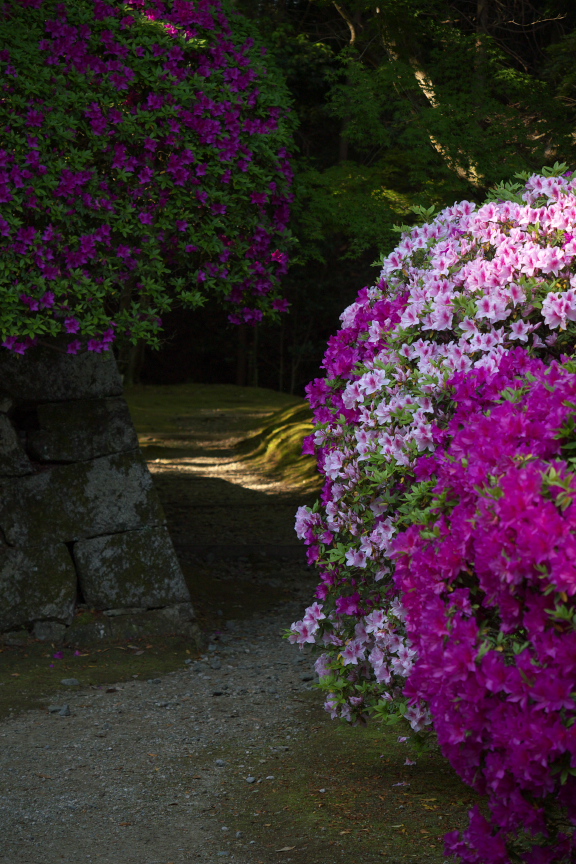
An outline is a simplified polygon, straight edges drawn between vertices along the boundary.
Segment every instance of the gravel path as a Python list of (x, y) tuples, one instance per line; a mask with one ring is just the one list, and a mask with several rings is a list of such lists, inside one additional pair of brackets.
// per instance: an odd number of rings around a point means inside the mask
[[(160, 678), (124, 682), (102, 687), (65, 686), (40, 709), (0, 722), (0, 864), (61, 864), (84, 861), (102, 864), (170, 864), (229, 861), (245, 864), (292, 861), (291, 850), (306, 849), (306, 839), (280, 827), (268, 844), (248, 835), (251, 818), (266, 784), (283, 788), (283, 762), (293, 754), (307, 729), (307, 709), (301, 698), (313, 680), (310, 658), (281, 639), (284, 629), (301, 614), (317, 581), (302, 563), (276, 557), (297, 544), (293, 531), (294, 511), (308, 496), (235, 461), (234, 415), (215, 412), (208, 433), (201, 410), (197, 419), (187, 419), (186, 440), (142, 441), (183, 565), (201, 580), (211, 571), (219, 575), (210, 590), (212, 601), (234, 589), (229, 580), (248, 570), (255, 590), (281, 586), (293, 599), (275, 610), (254, 602), (255, 615), (240, 621), (225, 621), (217, 607), (208, 619), (223, 629), (213, 636), (204, 657)], [(242, 555), (241, 548), (273, 551), (253, 568), (247, 558), (232, 562), (229, 554)], [(220, 563), (197, 559), (213, 547), (229, 556)], [(237, 822), (246, 827), (239, 837)]]
[[(41, 706), (0, 721), (0, 864), (191, 864), (233, 861), (238, 864), (441, 864), (443, 830), (464, 826), (472, 797), (434, 753), (415, 768), (406, 767), (406, 753), (394, 730), (371, 737), (351, 735), (329, 720), (313, 687), (312, 658), (281, 639), (284, 629), (301, 614), (313, 595), (317, 575), (301, 563), (292, 528), (296, 507), (310, 500), (310, 491), (271, 480), (239, 457), (229, 433), (235, 416), (216, 413), (208, 435), (200, 413), (197, 424), (187, 417), (186, 436), (174, 441), (167, 435), (144, 446), (190, 588), (210, 644), (202, 658), (184, 663), (185, 650), (165, 644), (162, 668), (176, 670), (147, 681), (129, 675), (154, 666), (154, 652), (140, 668), (118, 650), (109, 685), (89, 686), (89, 681), (102, 681), (102, 654), (96, 679), (91, 658), (67, 669), (80, 680), (55, 692), (49, 676), (34, 677), (35, 662), (45, 668), (49, 653), (26, 660), (30, 678), (19, 705)], [(7, 662), (1, 686), (27, 678)], [(47, 691), (54, 695), (43, 702), (38, 698)]]
[[(303, 733), (303, 709), (297, 698), (312, 680), (309, 656), (297, 652), (279, 637), (289, 618), (300, 610), (299, 602), (277, 614), (241, 622), (230, 622), (202, 658), (160, 679), (136, 680), (104, 688), (64, 687), (45, 711), (32, 711), (0, 724), (0, 864), (58, 864), (81, 861), (117, 864), (176, 864), (180, 862), (214, 862), (230, 860), (242, 864), (256, 864), (264, 853), (258, 840), (239, 834), (230, 815), (222, 819), (221, 810), (231, 813), (230, 801), (245, 812), (255, 808), (261, 784), (282, 784), (282, 761)], [(276, 566), (276, 574), (299, 582), (303, 568), (285, 563)], [(292, 846), (295, 838), (277, 837), (276, 849)], [(278, 860), (290, 861), (289, 850), (278, 854)]]

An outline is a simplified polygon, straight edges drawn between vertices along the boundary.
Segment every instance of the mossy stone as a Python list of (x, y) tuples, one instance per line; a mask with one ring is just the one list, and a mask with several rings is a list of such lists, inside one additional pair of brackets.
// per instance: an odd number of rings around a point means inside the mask
[(194, 616), (192, 605), (188, 602), (161, 609), (134, 611), (122, 610), (124, 614), (115, 615), (97, 614), (78, 614), (66, 634), (66, 642), (71, 645), (82, 646), (92, 645), (97, 642), (101, 642), (159, 637), (171, 635), (179, 635), (189, 639), (191, 645), (199, 649), (203, 646), (203, 637)]
[(17, 433), (7, 415), (0, 412), (0, 476), (21, 476), (32, 472), (32, 466), (20, 441)]
[(181, 635), (189, 638), (191, 643), (199, 647), (203, 644), (200, 630), (195, 620), (193, 609), (190, 602), (177, 604), (160, 609), (149, 610), (141, 614), (132, 614), (117, 616), (109, 620), (114, 639), (151, 638), (156, 636)]
[(32, 637), (27, 629), (20, 629), (20, 630), (8, 632), (0, 634), (0, 644), (16, 647), (22, 647), (31, 643)]
[(77, 591), (75, 570), (69, 551), (64, 544), (46, 544), (42, 546), (23, 549), (0, 547), (0, 632), (28, 625), (37, 620), (54, 620), (68, 625), (72, 620)]
[(67, 629), (65, 625), (55, 621), (38, 621), (34, 624), (33, 631), (32, 630), (34, 638), (40, 641), (59, 642), (63, 642)]
[(8, 395), (0, 390), (0, 413), (8, 413), (13, 409), (14, 405), (14, 400)]
[(131, 451), (71, 465), (58, 465), (28, 476), (0, 482), (0, 526), (9, 545), (25, 547), (41, 545), (49, 541), (69, 542), (99, 535), (132, 530), (143, 526), (164, 524), (165, 518), (149, 471), (140, 451)]
[(97, 610), (137, 607), (150, 609), (189, 601), (190, 597), (167, 528), (162, 526), (97, 537), (77, 542), (72, 549), (82, 593), (87, 604)]
[(36, 346), (24, 355), (19, 355), (9, 351), (0, 352), (0, 375), (3, 391), (14, 398), (17, 402), (36, 402), (63, 401), (86, 398), (97, 398), (122, 395), (122, 383), (112, 351), (99, 354), (88, 352), (77, 355), (69, 355), (62, 351), (42, 346)]
[(138, 449), (138, 440), (126, 402), (122, 397), (112, 398), (87, 400), (39, 405), (36, 412), (40, 429), (28, 433), (27, 446), (31, 456), (41, 461), (70, 462), (84, 461), (106, 455)]

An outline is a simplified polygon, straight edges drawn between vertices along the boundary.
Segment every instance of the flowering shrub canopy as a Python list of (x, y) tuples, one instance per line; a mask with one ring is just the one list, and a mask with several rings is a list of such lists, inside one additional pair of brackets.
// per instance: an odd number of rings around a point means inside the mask
[(46, 0), (21, 0), (15, 3), (0, 3), (0, 121), (2, 128), (0, 155), (0, 289), (1, 293), (0, 340), (5, 347), (22, 353), (37, 337), (68, 335), (68, 351), (105, 350), (118, 334), (155, 343), (163, 314), (176, 299), (186, 305), (199, 305), (210, 292), (229, 302), (233, 321), (257, 322), (265, 312), (283, 311), (287, 304), (277, 297), (277, 280), (287, 267), (286, 247), (291, 175), (286, 146), (289, 141), (286, 90), (267, 68), (243, 18), (226, 12), (220, 0), (131, 0), (110, 3), (99, 0), (77, 0), (69, 4)]
[[(551, 825), (547, 808), (554, 791), (572, 789), (572, 719), (574, 709), (572, 592), (572, 474), (557, 436), (573, 434), (574, 369), (557, 362), (573, 345), (576, 316), (576, 180), (551, 173), (528, 178), (525, 186), (498, 190), (498, 199), (479, 207), (465, 201), (441, 212), (433, 221), (405, 233), (397, 249), (385, 259), (379, 285), (361, 291), (357, 301), (342, 314), (342, 330), (331, 339), (324, 363), (328, 375), (307, 388), (318, 426), (305, 448), (316, 453), (325, 482), (320, 503), (298, 511), (296, 527), (321, 575), (316, 601), (292, 627), (290, 641), (324, 648), (316, 665), (332, 716), (364, 721), (370, 713), (394, 723), (404, 715), (418, 736), (433, 722), (444, 752), (464, 778), (491, 796), (492, 819), (502, 830), (494, 837), (481, 815), (475, 813), (466, 839), (450, 839), (450, 850), (471, 862), (508, 862), (507, 837), (521, 826), (534, 833), (549, 831), (550, 839), (530, 853), (529, 862), (562, 861), (567, 840)], [(511, 728), (517, 730), (513, 746), (507, 738)]]
[[(576, 510), (573, 501), (576, 485), (570, 457), (576, 414), (576, 364), (546, 366), (541, 360), (532, 359), (519, 347), (505, 356), (495, 374), (482, 369), (456, 374), (450, 382), (457, 409), (447, 431), (449, 447), (438, 447), (433, 458), (436, 483), (428, 512), (395, 539), (396, 582), (406, 610), (406, 627), (418, 658), (403, 693), (428, 703), (441, 748), (463, 779), (488, 796), (493, 821), (501, 829), (494, 837), (488, 823), (477, 814), (463, 842), (455, 831), (447, 848), (466, 862), (509, 862), (507, 844), (523, 829), (535, 835), (552, 835), (558, 857), (554, 857), (547, 842), (548, 857), (528, 856), (527, 861), (562, 860), (567, 852), (566, 837), (558, 835), (558, 817), (576, 825), (576, 601)], [(554, 807), (558, 801), (568, 809), (563, 814)]]

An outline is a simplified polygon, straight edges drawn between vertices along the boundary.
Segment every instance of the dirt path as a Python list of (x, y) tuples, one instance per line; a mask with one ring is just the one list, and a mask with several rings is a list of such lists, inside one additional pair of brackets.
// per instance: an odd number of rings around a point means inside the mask
[[(84, 861), (102, 864), (170, 864), (233, 861), (237, 864), (374, 864), (378, 862), (440, 862), (443, 831), (460, 825), (470, 796), (436, 754), (417, 768), (404, 766), (406, 754), (395, 731), (355, 730), (329, 722), (314, 686), (310, 657), (289, 646), (280, 634), (308, 603), (317, 579), (303, 564), (292, 530), (295, 508), (306, 500), (302, 493), (250, 469), (229, 450), (245, 430), (245, 413), (237, 418), (214, 411), (188, 418), (182, 435), (150, 435), (142, 444), (161, 495), (173, 535), (209, 644), (202, 658), (167, 644), (162, 657), (152, 657), (152, 645), (120, 646), (126, 660), (115, 667), (116, 677), (90, 684), (97, 670), (89, 654), (77, 673), (79, 684), (36, 691), (33, 710), (16, 710), (0, 724), (0, 864), (58, 864)], [(0, 687), (10, 688), (18, 657), (4, 654), (5, 677), (0, 660)], [(57, 676), (57, 662), (44, 653), (42, 662)], [(74, 670), (74, 656), (61, 661)]]
[[(294, 663), (294, 654), (278, 637), (278, 620), (270, 616), (242, 629), (242, 637), (226, 633), (206, 658), (157, 680), (127, 682), (99, 690), (61, 688), (50, 707), (69, 705), (69, 716), (36, 711), (3, 723), (0, 732), (0, 827), (2, 864), (58, 864), (63, 861), (87, 861), (105, 864), (164, 864), (175, 862), (230, 860), (255, 863), (264, 852), (249, 830), (237, 837), (245, 820), (235, 818), (229, 808), (230, 798), (239, 798), (251, 812), (258, 808), (262, 783), (271, 789), (283, 782), (285, 756), (301, 734), (300, 706), (295, 702), (307, 664)], [(276, 847), (301, 845), (301, 837), (275, 834)]]

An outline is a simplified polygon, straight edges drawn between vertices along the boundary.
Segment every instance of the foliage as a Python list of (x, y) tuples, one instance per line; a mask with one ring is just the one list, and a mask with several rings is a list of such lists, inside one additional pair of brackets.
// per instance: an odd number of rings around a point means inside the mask
[[(307, 184), (309, 209), (317, 212), (325, 236), (336, 233), (349, 244), (345, 254), (359, 256), (365, 249), (389, 251), (394, 246), (388, 230), (391, 219), (389, 191), (401, 201), (443, 207), (464, 196), (480, 203), (490, 187), (517, 171), (533, 170), (549, 157), (570, 159), (574, 152), (572, 109), (562, 97), (570, 80), (571, 30), (576, 23), (573, 6), (561, 0), (545, 13), (517, 0), (506, 0), (498, 4), (471, 4), (457, 0), (392, 0), (375, 7), (359, 0), (317, 6), (313, 13), (302, 10), (297, 49), (293, 39), (281, 47), (284, 58), (291, 49), (301, 53), (305, 34), (308, 45), (331, 51), (334, 62), (313, 67), (318, 93), (323, 80), (326, 90), (318, 121), (331, 128), (337, 139), (330, 150), (326, 145), (304, 151), (323, 176), (323, 184)], [(376, 213), (375, 198), (382, 189), (376, 221), (389, 225), (379, 238), (367, 230), (361, 208), (355, 205), (360, 189), (367, 212)], [(288, 79), (297, 110), (301, 104), (299, 80)], [(348, 180), (343, 189), (340, 173), (333, 170), (335, 163), (343, 163)], [(303, 245), (308, 242), (308, 232), (295, 227)], [(299, 166), (297, 185), (302, 171), (306, 183), (308, 165)], [(507, 16), (518, 22), (514, 28), (504, 26)], [(551, 57), (557, 50), (556, 66), (546, 57), (548, 45)], [(370, 183), (362, 182), (369, 171)]]
[[(360, 291), (357, 301), (342, 314), (342, 329), (330, 341), (324, 361), (326, 377), (310, 383), (307, 394), (315, 412), (316, 430), (307, 443), (307, 452), (316, 452), (325, 483), (320, 502), (313, 508), (299, 508), (296, 530), (309, 546), (309, 561), (319, 568), (321, 579), (315, 602), (291, 629), (291, 642), (316, 644), (324, 649), (317, 666), (331, 715), (363, 722), (372, 714), (393, 723), (405, 716), (420, 739), (436, 714), (430, 714), (430, 693), (409, 688), (419, 656), (415, 633), (406, 623), (407, 605), (394, 582), (396, 534), (419, 524), (422, 541), (435, 541), (438, 530), (436, 512), (450, 513), (455, 504), (449, 485), (436, 489), (434, 453), (444, 451), (456, 430), (450, 424), (458, 405), (454, 382), (456, 374), (495, 376), (515, 361), (522, 370), (516, 344), (548, 363), (572, 349), (576, 327), (576, 182), (561, 164), (541, 175), (531, 175), (522, 192), (522, 203), (501, 200), (480, 206), (464, 201), (440, 212), (434, 220), (404, 233), (396, 250), (385, 258), (378, 286)], [(501, 390), (513, 403), (518, 391), (509, 392)], [(462, 735), (467, 736), (466, 722), (462, 720)]]
[[(574, 106), (559, 91), (564, 75), (573, 69), (573, 54), (567, 41), (561, 65), (553, 69), (548, 46), (562, 46), (576, 27), (576, 5), (570, 0), (500, 0), (496, 3), (477, 3), (472, 0), (391, 0), (373, 5), (361, 0), (331, 0), (276, 2), (269, 0), (234, 0), (238, 8), (253, 21), (289, 88), (298, 125), (295, 134), (295, 177), (291, 229), (296, 241), (290, 269), (283, 283), (283, 293), (290, 300), (292, 314), (284, 317), (281, 324), (259, 327), (257, 351), (260, 383), (299, 392), (318, 372), (327, 338), (337, 329), (339, 312), (353, 301), (360, 286), (373, 284), (375, 276), (370, 263), (396, 246), (393, 223), (416, 223), (409, 209), (415, 204), (440, 209), (464, 198), (480, 204), (491, 186), (519, 172), (536, 170), (546, 161), (574, 162)], [(221, 369), (221, 380), (236, 380), (221, 367), (225, 351), (216, 346), (210, 369)], [(425, 93), (427, 80), (436, 94), (435, 106)], [(183, 352), (190, 350), (185, 334), (180, 343)], [(195, 375), (195, 365), (190, 363), (188, 375)]]
[(2, 310), (0, 332), (3, 346), (21, 353), (38, 338), (68, 335), (68, 352), (105, 350), (118, 335), (156, 344), (162, 316), (175, 302), (196, 307), (211, 293), (230, 303), (234, 321), (258, 322), (266, 312), (285, 309), (287, 303), (277, 298), (278, 278), (285, 272), (291, 174), (286, 146), (289, 142), (288, 99), (278, 76), (266, 69), (251, 26), (234, 13), (230, 17), (219, 1), (133, 0), (111, 4), (100, 0), (81, 0), (67, 5), (50, 0), (24, 0), (0, 8), (3, 140), (0, 155), (0, 218)]
[[(300, 254), (304, 257), (322, 259), (326, 253), (325, 235), (349, 238), (340, 253), (342, 259), (357, 259), (362, 255), (393, 244), (393, 225), (399, 219), (404, 219), (410, 212), (411, 196), (396, 189), (392, 176), (388, 185), (383, 185), (385, 180), (382, 166), (358, 166), (346, 160), (321, 172), (316, 169), (301, 170), (297, 178), (295, 216), (299, 227), (306, 239)], [(302, 199), (304, 203), (300, 212), (299, 206)]]
[[(250, 349), (258, 358), (259, 382), (297, 392), (317, 373), (327, 338), (338, 326), (338, 315), (354, 298), (360, 286), (374, 283), (371, 261), (395, 248), (394, 223), (416, 223), (409, 210), (414, 204), (441, 209), (464, 197), (479, 204), (493, 185), (521, 171), (533, 172), (545, 161), (574, 162), (574, 109), (571, 91), (564, 86), (574, 66), (569, 37), (576, 27), (576, 5), (570, 0), (500, 0), (496, 3), (478, 3), (467, 0), (390, 0), (372, 6), (362, 0), (322, 1), (294, 0), (282, 4), (266, 0), (235, 0), (235, 5), (253, 21), (289, 88), (297, 121), (294, 195), (290, 229), (296, 240), (291, 267), (281, 286), (293, 312), (279, 323), (261, 327)], [(209, 361), (209, 375), (219, 369), (220, 380), (234, 380), (235, 367), (225, 359), (236, 353), (218, 342)], [(234, 338), (207, 309), (197, 319), (229, 341)], [(182, 326), (177, 348), (188, 355), (191, 341)], [(182, 375), (195, 375), (204, 358), (195, 355)], [(556, 45), (563, 52), (559, 63), (551, 56)]]

